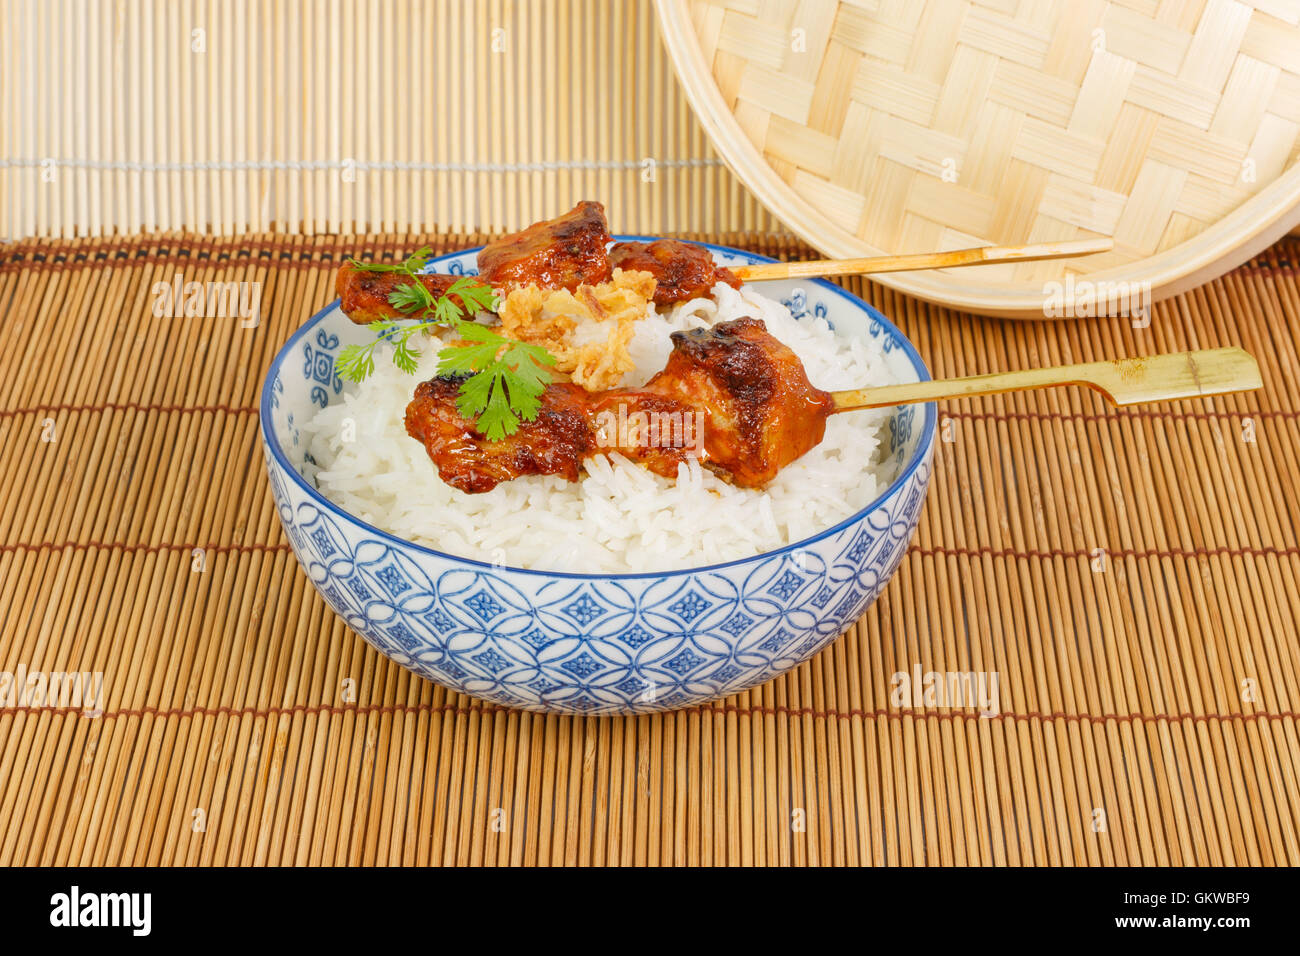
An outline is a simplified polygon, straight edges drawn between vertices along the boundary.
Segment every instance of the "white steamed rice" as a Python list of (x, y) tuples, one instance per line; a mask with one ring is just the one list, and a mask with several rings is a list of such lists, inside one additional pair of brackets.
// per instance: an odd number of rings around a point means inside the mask
[[(616, 454), (590, 459), (580, 482), (533, 476), (502, 483), (488, 493), (467, 495), (443, 483), (421, 444), (406, 434), (403, 415), (416, 383), (435, 376), (436, 348), (428, 347), (416, 376), (400, 373), (385, 354), (376, 356), (375, 373), (304, 423), (303, 434), (316, 465), (314, 477), (319, 491), (350, 513), (393, 534), (452, 554), (507, 566), (580, 572), (666, 571), (712, 564), (765, 553), (818, 533), (866, 506), (895, 476), (895, 466), (881, 464), (881, 433), (888, 411), (854, 412), (830, 417), (824, 442), (787, 467), (762, 491), (732, 487), (693, 461), (672, 481), (650, 473)], [(713, 289), (716, 300), (696, 299), (659, 313), (650, 306), (629, 347), (636, 366), (622, 384), (639, 385), (663, 368), (671, 348), (670, 333), (750, 315), (763, 319), (770, 332), (797, 352), (813, 385), (829, 391), (893, 381), (876, 338), (838, 336), (822, 318), (794, 319), (784, 306), (753, 291), (720, 284)]]

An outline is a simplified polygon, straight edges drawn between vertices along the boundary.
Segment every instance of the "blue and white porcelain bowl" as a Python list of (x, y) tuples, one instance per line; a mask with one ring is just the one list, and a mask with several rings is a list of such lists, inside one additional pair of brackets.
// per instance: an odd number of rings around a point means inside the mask
[[(761, 684), (797, 666), (840, 636), (879, 595), (906, 551), (918, 520), (929, 479), (936, 420), (935, 405), (900, 407), (888, 424), (888, 447), (899, 473), (885, 492), (862, 511), (813, 537), (773, 552), (709, 567), (664, 573), (583, 574), (496, 567), (421, 546), (365, 523), (325, 498), (304, 475), (308, 457), (298, 428), (315, 410), (339, 399), (345, 387), (333, 368), (340, 348), (373, 335), (348, 321), (335, 303), (318, 313), (292, 336), (270, 366), (260, 402), (262, 443), (277, 511), (302, 568), (326, 602), (377, 650), (421, 676), (468, 695), (512, 707), (571, 714), (641, 713), (698, 704)], [(763, 282), (761, 292), (786, 302), (796, 315), (824, 315), (839, 333), (879, 338), (899, 382), (930, 378), (916, 350), (882, 314), (828, 281)], [(474, 273), (476, 249), (433, 259), (430, 272)], [(729, 266), (772, 260), (730, 248), (709, 246), (717, 260)]]

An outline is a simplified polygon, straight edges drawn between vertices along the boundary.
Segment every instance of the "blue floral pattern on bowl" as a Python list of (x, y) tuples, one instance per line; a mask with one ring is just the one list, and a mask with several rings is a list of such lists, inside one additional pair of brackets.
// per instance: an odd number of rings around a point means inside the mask
[(332, 395), (342, 394), (342, 380), (335, 370), (335, 359), (340, 343), (339, 337), (328, 333), (325, 329), (318, 329), (315, 338), (315, 348), (309, 341), (303, 344), (304, 363), (302, 373), (304, 377), (312, 382), (310, 393), (312, 401), (321, 408), (327, 407)]
[(810, 309), (807, 293), (803, 288), (795, 288), (789, 297), (781, 300), (782, 304), (788, 309), (793, 317), (800, 320), (811, 318), (817, 318), (826, 319), (831, 328), (835, 327), (829, 321), (827, 304), (823, 301), (815, 302)]
[[(875, 600), (900, 562), (916, 527), (929, 479), (935, 424), (934, 405), (899, 408), (888, 424), (889, 455), (898, 463), (899, 477), (870, 507), (817, 536), (775, 552), (704, 568), (658, 574), (577, 574), (498, 567), (441, 553), (388, 534), (348, 514), (318, 493), (305, 475), (307, 458), (295, 423), (343, 392), (332, 363), (340, 348), (369, 334), (346, 319), (333, 303), (296, 332), (271, 365), (261, 399), (262, 441), (277, 512), (305, 574), (330, 607), (377, 650), (423, 677), (484, 700), (533, 710), (577, 714), (652, 712), (697, 704), (763, 683), (797, 666), (841, 635)], [(884, 336), (892, 369), (902, 381), (929, 377), (918, 355), (885, 318), (837, 286), (818, 282), (765, 284), (764, 293), (781, 300), (800, 297), (798, 314), (822, 316), (850, 334)], [(432, 260), (431, 271), (472, 273), (476, 249)], [(741, 251), (710, 246), (717, 260), (730, 266), (770, 260)]]

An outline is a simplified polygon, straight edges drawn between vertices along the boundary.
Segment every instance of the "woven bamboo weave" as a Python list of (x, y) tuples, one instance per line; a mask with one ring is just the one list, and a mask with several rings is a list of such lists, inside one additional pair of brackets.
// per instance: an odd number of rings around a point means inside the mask
[[(1095, 235), (1114, 236), (1115, 251), (1068, 264), (1077, 273), (1152, 283), (1157, 295), (1187, 287), (1247, 258), (1300, 222), (1300, 7), (1290, 2), (1104, 0), (935, 0), (926, 3), (885, 0), (658, 0), (671, 55), (714, 143), (751, 188), (784, 222), (829, 255), (842, 257), (1056, 240)], [(1058, 263), (1019, 263), (971, 272), (902, 275), (881, 280), (897, 288), (983, 311), (1041, 313), (1042, 283), (1060, 276)]]
[[(1041, 392), (944, 405), (933, 482), (916, 540), (882, 597), (842, 639), (787, 677), (705, 708), (633, 719), (538, 716), (486, 706), (415, 678), (372, 650), (329, 611), (297, 566), (273, 511), (257, 443), (256, 397), (268, 362), (292, 330), (332, 296), (332, 272), (347, 253), (396, 253), (425, 237), (264, 235), (229, 238), (175, 235), (14, 243), (0, 263), (0, 670), (103, 670), (108, 694), (100, 717), (44, 707), (0, 708), (0, 864), (453, 864), (1292, 864), (1300, 862), (1300, 585), (1300, 321), (1299, 241), (1287, 240), (1221, 279), (1157, 306), (1149, 329), (1121, 321), (997, 324), (922, 304), (872, 284), (849, 283), (897, 320), (939, 376), (1236, 343), (1259, 355), (1266, 385), (1262, 392), (1115, 412), (1089, 392)], [(254, 330), (227, 319), (152, 319), (149, 288), (181, 271), (193, 279), (262, 281), (263, 320)], [(890, 675), (914, 670), (999, 672), (1001, 708), (996, 716), (891, 701)], [(787, 258), (807, 257), (809, 248), (770, 234), (697, 235)], [(438, 251), (470, 244), (479, 236), (428, 236)]]

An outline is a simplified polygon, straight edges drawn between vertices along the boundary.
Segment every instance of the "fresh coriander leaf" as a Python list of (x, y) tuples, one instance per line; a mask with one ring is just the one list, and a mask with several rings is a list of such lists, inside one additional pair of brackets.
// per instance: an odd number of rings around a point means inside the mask
[(534, 387), (539, 394), (551, 380), (552, 376), (546, 367), (554, 364), (555, 360), (546, 350), (536, 346), (520, 344), (509, 348), (501, 357), (501, 361), (511, 369), (516, 378), (527, 386)]
[(403, 261), (396, 263), (386, 263), (362, 262), (351, 256), (347, 261), (356, 269), (369, 272), (404, 272), (412, 275), (424, 268), (433, 254), (432, 247), (424, 246), (412, 253)]
[(517, 432), (519, 428), (519, 420), (504, 402), (492, 405), (480, 415), (475, 427), (490, 441), (499, 441)]
[(554, 364), (555, 359), (543, 348), (509, 339), (484, 326), (462, 320), (454, 326), (463, 341), (439, 352), (439, 374), (474, 372), (461, 386), (456, 405), (464, 418), (473, 419), (477, 416), (476, 428), (490, 440), (497, 440), (516, 431), (520, 421), (534, 421), (541, 408), (540, 397), (552, 378), (546, 367)]
[(446, 347), (438, 352), (439, 363), (438, 368), (438, 375), (451, 375), (467, 373), (478, 373), (495, 361), (499, 345), (493, 343), (476, 345), (463, 343)]
[(349, 257), (346, 261), (355, 268), (360, 271), (378, 273), (389, 272), (406, 271), (406, 262), (395, 263), (364, 262), (353, 257)]
[(388, 301), (394, 308), (406, 314), (420, 313), (435, 306), (435, 300), (429, 289), (417, 278), (413, 282), (396, 288), (389, 294)]
[(407, 345), (405, 338), (397, 343), (393, 356), (393, 361), (397, 368), (407, 374), (414, 374), (417, 370), (420, 351)]
[(524, 420), (529, 421), (535, 419), (540, 409), (540, 396), (545, 392), (545, 384), (520, 378), (514, 370), (509, 370), (504, 377), (509, 396), (510, 407), (516, 411)]
[(473, 419), (484, 411), (489, 403), (495, 383), (495, 376), (489, 372), (485, 372), (473, 376), (463, 382), (457, 397), (457, 408), (461, 415), (467, 419)]
[(437, 321), (447, 324), (452, 324), (459, 320), (462, 314), (461, 308), (454, 303), (449, 294), (441, 297), (433, 307), (433, 316)]
[(496, 441), (515, 433), (519, 427), (519, 420), (512, 409), (501, 380), (494, 376), (492, 390), (487, 406), (478, 417), (476, 425), (489, 441)]
[(535, 392), (515, 386), (508, 387), (510, 407), (524, 421), (531, 421), (535, 420), (541, 408), (540, 396), (544, 390)]
[(459, 321), (454, 327), (454, 331), (462, 338), (473, 342), (490, 343), (500, 346), (506, 344), (510, 341), (489, 327), (470, 321)]
[(492, 289), (476, 277), (472, 276), (463, 276), (450, 286), (447, 295), (457, 295), (464, 304), (467, 314), (474, 315), (481, 311), (496, 311), (498, 304), (498, 299)]
[(407, 263), (409, 271), (418, 272), (424, 268), (433, 254), (432, 248), (426, 245), (422, 247), (415, 252), (408, 256)]
[(342, 378), (355, 382), (360, 382), (373, 372), (374, 368), (372, 351), (370, 347), (354, 345), (350, 345), (341, 350), (335, 364), (335, 371)]
[(502, 348), (506, 347), (513, 341), (502, 336), (490, 328), (471, 321), (459, 320), (451, 326), (452, 330), (461, 340), (460, 347), (475, 350), (490, 349), (494, 359)]

